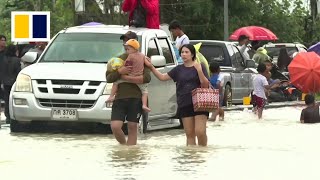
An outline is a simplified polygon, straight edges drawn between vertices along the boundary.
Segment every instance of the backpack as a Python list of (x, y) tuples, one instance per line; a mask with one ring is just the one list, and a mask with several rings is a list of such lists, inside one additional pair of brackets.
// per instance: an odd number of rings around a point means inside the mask
[(130, 22), (131, 25), (137, 27), (146, 27), (146, 11), (142, 6), (140, 0), (138, 0), (138, 2), (137, 6), (134, 10), (133, 13), (133, 17), (131, 21)]

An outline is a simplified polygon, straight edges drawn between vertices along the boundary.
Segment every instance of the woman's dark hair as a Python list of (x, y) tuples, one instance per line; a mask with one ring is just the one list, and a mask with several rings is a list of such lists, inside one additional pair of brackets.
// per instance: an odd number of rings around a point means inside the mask
[(179, 50), (179, 55), (181, 56), (182, 49), (185, 47), (185, 48), (189, 49), (192, 55), (193, 55), (192, 58), (193, 62), (196, 58), (196, 51), (193, 45), (191, 44), (185, 44), (182, 46), (181, 47)]
[(215, 73), (219, 72), (220, 68), (220, 67), (219, 63), (218, 63), (214, 61), (212, 63), (211, 61), (209, 68), (211, 73)]
[(9, 57), (15, 57), (18, 55), (16, 54), (17, 50), (18, 50), (16, 45), (10, 44), (11, 45), (7, 46), (6, 50), (5, 55)]
[(284, 46), (282, 49), (281, 47), (279, 54), (277, 62), (277, 66), (278, 66), (280, 70), (286, 69), (289, 64), (290, 64), (291, 60), (291, 59), (288, 53), (286, 48)]
[(310, 105), (314, 103), (315, 101), (315, 97), (313, 95), (309, 94), (308, 93), (305, 97), (305, 103), (306, 105)]
[(264, 63), (260, 63), (257, 68), (258, 73), (262, 73), (266, 71), (266, 69), (267, 69), (265, 64)]
[(238, 39), (238, 42), (240, 42), (246, 39), (249, 39), (249, 37), (245, 35), (240, 35)]
[(252, 41), (251, 43), (252, 49), (256, 50), (255, 51), (260, 47), (262, 47), (262, 44), (258, 41)]

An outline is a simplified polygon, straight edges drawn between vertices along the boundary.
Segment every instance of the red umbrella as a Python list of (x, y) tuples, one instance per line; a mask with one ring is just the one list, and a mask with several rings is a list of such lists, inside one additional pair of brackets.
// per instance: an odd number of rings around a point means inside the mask
[(319, 56), (314, 52), (301, 52), (300, 54), (299, 52), (291, 62), (288, 67), (290, 78), (291, 83), (299, 89), (304, 93), (313, 93), (320, 92), (320, 56)]
[(233, 32), (233, 34), (228, 38), (231, 40), (238, 40), (238, 39), (240, 35), (244, 35), (248, 36), (250, 40), (276, 40), (278, 39), (276, 35), (273, 32), (266, 28), (258, 26), (249, 26), (245, 27), (242, 27)]

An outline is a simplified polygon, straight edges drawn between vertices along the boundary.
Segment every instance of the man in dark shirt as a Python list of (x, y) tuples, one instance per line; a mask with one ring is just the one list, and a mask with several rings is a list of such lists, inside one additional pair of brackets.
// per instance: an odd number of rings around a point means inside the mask
[[(114, 135), (116, 139), (120, 144), (133, 145), (137, 145), (137, 130), (139, 121), (142, 114), (142, 103), (141, 98), (142, 96), (141, 91), (136, 84), (149, 83), (151, 79), (150, 72), (150, 68), (144, 68), (143, 76), (136, 76), (136, 77), (125, 75), (129, 73), (132, 67), (124, 66), (114, 72), (106, 72), (106, 79), (108, 83), (112, 83), (121, 78), (131, 83), (124, 82), (119, 84), (115, 99), (112, 106), (111, 121), (111, 128)], [(128, 39), (137, 39), (136, 33), (129, 31), (120, 37), (121, 41), (122, 39), (124, 44)], [(122, 127), (125, 120), (127, 120), (128, 134), (128, 139), (126, 139), (123, 130), (122, 132)], [(127, 58), (128, 54), (125, 53), (118, 57), (123, 59)]]
[(307, 106), (306, 108), (302, 110), (300, 120), (301, 123), (316, 123), (320, 122), (319, 108), (319, 104), (317, 104), (315, 103), (315, 99), (313, 95), (308, 94), (308, 95), (305, 96), (305, 103)]

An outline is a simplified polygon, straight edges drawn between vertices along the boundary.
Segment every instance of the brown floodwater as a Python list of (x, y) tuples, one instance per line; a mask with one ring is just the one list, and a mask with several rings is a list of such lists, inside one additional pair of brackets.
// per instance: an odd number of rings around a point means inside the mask
[(264, 120), (259, 120), (249, 111), (240, 111), (226, 112), (226, 122), (208, 122), (208, 147), (186, 147), (183, 131), (179, 129), (151, 132), (145, 135), (139, 135), (138, 145), (133, 147), (121, 146), (117, 144), (112, 135), (96, 134), (37, 133), (10, 133), (9, 127), (3, 124), (0, 130), (0, 178), (4, 180), (68, 180), (72, 179), (77, 180), (118, 180), (158, 179), (193, 180), (197, 179), (246, 180), (283, 180), (320, 179), (319, 167), (320, 157), (320, 148), (318, 141), (320, 134), (320, 124), (307, 125), (298, 123), (301, 108), (287, 107), (289, 108), (269, 109), (264, 112)]

